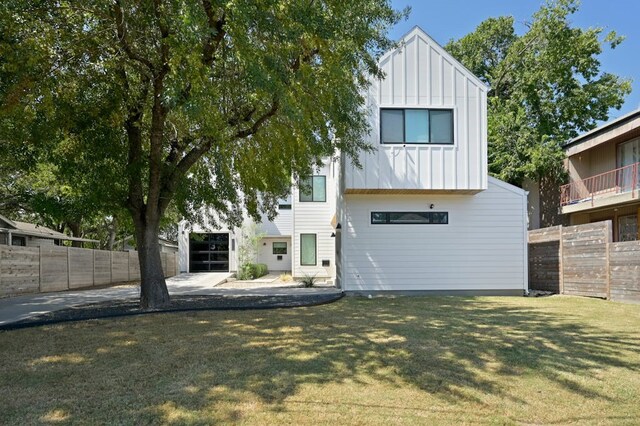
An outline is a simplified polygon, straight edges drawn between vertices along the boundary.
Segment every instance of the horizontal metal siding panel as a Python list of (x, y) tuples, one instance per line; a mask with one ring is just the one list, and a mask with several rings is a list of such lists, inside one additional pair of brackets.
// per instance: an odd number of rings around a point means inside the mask
[[(520, 290), (524, 288), (524, 252), (526, 248), (523, 203), (523, 195), (514, 193), (492, 184), (489, 189), (473, 196), (385, 196), (345, 195), (345, 224), (343, 228), (343, 249), (344, 255), (343, 282), (345, 290), (480, 290), (509, 289)], [(371, 225), (369, 212), (377, 210), (397, 211), (428, 210), (429, 204), (435, 204), (434, 211), (449, 211), (450, 225)]]

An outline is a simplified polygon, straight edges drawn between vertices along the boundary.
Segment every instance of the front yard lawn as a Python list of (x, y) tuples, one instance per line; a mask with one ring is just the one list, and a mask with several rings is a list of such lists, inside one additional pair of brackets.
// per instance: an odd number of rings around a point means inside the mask
[(597, 300), (557, 296), (545, 298), (438, 297), (420, 298), (346, 298), (333, 304), (316, 307), (262, 311), (229, 311), (165, 314), (72, 323), (0, 333), (0, 423), (5, 424), (209, 424), (219, 422), (263, 424), (286, 423), (378, 424), (455, 423), (584, 423), (639, 424), (640, 413), (640, 307)]

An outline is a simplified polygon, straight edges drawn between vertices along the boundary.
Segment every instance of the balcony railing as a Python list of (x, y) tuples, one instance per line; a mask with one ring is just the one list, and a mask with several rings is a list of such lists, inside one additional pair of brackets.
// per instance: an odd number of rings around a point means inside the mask
[(631, 192), (633, 198), (640, 187), (640, 163), (635, 163), (630, 165), (613, 170), (581, 180), (572, 182), (561, 187), (561, 206), (570, 205), (585, 202), (589, 202), (593, 203), (594, 198), (606, 195), (612, 195)]

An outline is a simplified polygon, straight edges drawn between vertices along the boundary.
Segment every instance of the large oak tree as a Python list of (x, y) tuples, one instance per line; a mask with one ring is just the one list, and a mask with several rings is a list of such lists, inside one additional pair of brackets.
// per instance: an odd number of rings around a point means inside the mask
[(625, 97), (632, 89), (629, 81), (613, 74), (602, 71), (599, 56), (606, 47), (615, 48), (623, 39), (613, 31), (606, 33), (603, 28), (578, 28), (572, 25), (571, 15), (577, 11), (579, 2), (575, 0), (550, 0), (535, 13), (522, 34), (517, 34), (513, 17), (490, 18), (483, 22), (471, 33), (446, 45), (447, 50), (490, 86), (488, 97), (489, 171), (496, 177), (518, 185), (527, 178), (540, 183), (543, 193), (550, 196), (543, 208), (543, 219), (557, 215), (558, 205), (558, 185), (564, 178), (562, 163), (565, 156), (561, 145), (580, 133), (594, 128), (599, 121), (607, 120), (611, 109), (621, 107)]
[(171, 303), (162, 271), (157, 237), (161, 219), (172, 202), (187, 217), (211, 206), (223, 220), (236, 224), (243, 210), (256, 217), (260, 211), (273, 212), (275, 200), (289, 190), (292, 176), (302, 176), (323, 157), (332, 155), (338, 150), (353, 157), (359, 149), (369, 149), (363, 138), (368, 129), (362, 94), (370, 76), (380, 74), (375, 58), (392, 45), (385, 34), (405, 13), (394, 11), (385, 0), (55, 0), (4, 0), (0, 6), (0, 137), (5, 155), (56, 152), (58, 171), (83, 177), (83, 187), (128, 209), (134, 224), (141, 269), (141, 306), (154, 309)]

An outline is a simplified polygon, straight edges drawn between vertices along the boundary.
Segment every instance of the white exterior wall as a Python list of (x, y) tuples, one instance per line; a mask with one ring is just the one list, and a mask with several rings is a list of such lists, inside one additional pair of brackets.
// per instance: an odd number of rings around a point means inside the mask
[[(472, 195), (346, 195), (342, 219), (342, 287), (345, 291), (392, 290), (484, 291), (527, 290), (526, 194), (521, 190), (491, 177), (488, 190)], [(435, 205), (433, 211), (445, 211), (449, 213), (449, 225), (370, 225), (371, 211), (428, 211), (430, 203)]]
[[(293, 250), (290, 237), (286, 238), (263, 238), (258, 249), (258, 263), (263, 263), (267, 265), (269, 271), (291, 271), (292, 261), (292, 250)], [(277, 255), (273, 254), (272, 242), (287, 242), (287, 254), (281, 255), (283, 260), (277, 260)]]
[[(314, 175), (326, 175), (326, 202), (299, 202), (299, 189), (295, 186), (292, 192), (293, 210), (293, 236), (292, 240), (293, 250), (293, 277), (302, 277), (306, 275), (315, 275), (319, 278), (335, 278), (335, 238), (330, 235), (335, 232), (331, 222), (336, 212), (336, 187), (339, 176), (339, 164), (331, 161), (321, 169), (314, 171)], [(300, 266), (300, 234), (316, 234), (317, 266)], [(330, 260), (330, 267), (322, 267), (322, 260)]]
[[(263, 215), (260, 227), (261, 232), (268, 236), (291, 236), (293, 229), (293, 210), (278, 210), (278, 214), (273, 221), (269, 221), (266, 215)], [(291, 195), (287, 200), (282, 201), (292, 205)]]
[[(367, 101), (371, 114), (371, 133), (368, 141), (377, 148), (377, 152), (360, 154), (362, 169), (357, 169), (346, 163), (346, 189), (393, 189), (458, 190), (477, 191), (487, 188), (486, 93), (487, 87), (446, 52), (438, 44), (419, 28), (414, 28), (403, 40), (403, 46), (381, 57), (380, 65), (386, 77), (383, 81), (374, 80), (367, 97)], [(380, 143), (379, 110), (386, 107), (429, 108), (441, 108), (452, 109), (454, 114), (454, 145), (425, 144), (385, 145)]]

